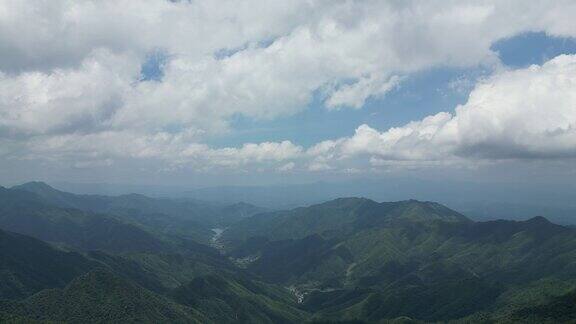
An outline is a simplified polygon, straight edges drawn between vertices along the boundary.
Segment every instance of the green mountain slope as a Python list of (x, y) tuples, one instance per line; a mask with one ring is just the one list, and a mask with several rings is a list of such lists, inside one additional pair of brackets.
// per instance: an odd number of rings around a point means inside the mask
[(61, 251), (39, 240), (19, 234), (0, 231), (0, 312), (0, 321), (17, 323), (38, 321), (92, 322), (111, 322), (226, 323), (300, 323), (310, 315), (296, 308), (295, 299), (287, 289), (253, 280), (251, 277), (232, 273), (226, 274), (225, 268), (213, 269), (210, 275), (198, 275), (195, 271), (195, 260), (183, 255), (148, 255), (147, 258), (157, 257), (165, 262), (162, 267), (157, 262), (152, 265), (135, 262), (131, 256), (110, 255), (99, 251), (90, 252), (84, 255)]
[(295, 299), (286, 290), (247, 279), (234, 278), (227, 276), (208, 275), (196, 278), (187, 284), (175, 289), (172, 293), (173, 298), (182, 304), (196, 308), (212, 320), (218, 323), (299, 323), (305, 320), (309, 315), (296, 307)]
[[(111, 254), (121, 254), (124, 259), (137, 264), (143, 270), (155, 275), (163, 287), (171, 289), (189, 281), (196, 276), (209, 273), (220, 272), (234, 273), (238, 271), (231, 262), (221, 255), (213, 248), (182, 238), (165, 236), (133, 224), (126, 223), (112, 216), (52, 206), (48, 204), (35, 193), (14, 189), (0, 189), (0, 228), (6, 229), (53, 243), (66, 249), (87, 252), (98, 250)], [(114, 261), (108, 257), (104, 263)]]
[[(240, 262), (248, 259), (247, 268), (269, 280), (274, 277), (281, 282), (291, 284), (314, 281), (322, 285), (329, 282), (338, 287), (357, 285), (361, 279), (377, 274), (381, 266), (389, 261), (404, 263), (409, 260), (408, 251), (412, 250), (416, 253), (432, 252), (434, 247), (445, 240), (450, 228), (465, 226), (472, 223), (462, 215), (438, 204), (429, 202), (407, 201), (387, 203), (377, 203), (367, 199), (350, 198), (340, 199), (306, 208), (300, 208), (289, 211), (257, 215), (240, 222), (223, 234), (223, 241), (228, 245), (229, 255)], [(430, 251), (423, 251), (429, 245)]]
[(175, 303), (163, 297), (156, 295), (117, 276), (105, 271), (92, 271), (75, 279), (63, 289), (45, 290), (22, 301), (14, 302), (0, 302), (0, 313), (7, 317), (14, 315), (34, 320), (74, 322), (78, 323), (103, 322), (132, 323), (205, 323), (209, 322), (202, 314), (190, 308)]
[(373, 227), (380, 227), (393, 222), (428, 222), (436, 220), (453, 223), (465, 223), (470, 222), (466, 217), (439, 204), (431, 202), (421, 202), (413, 200), (407, 201), (378, 203), (364, 198), (342, 198), (309, 207), (297, 208), (293, 210), (259, 214), (241, 221), (223, 234), (223, 241), (235, 242), (242, 241), (248, 238), (260, 236), (277, 239), (298, 239), (314, 234), (321, 234), (326, 237), (345, 235), (363, 229)]
[(576, 291), (571, 291), (569, 293), (553, 298), (547, 302), (542, 304), (522, 308), (513, 312), (506, 320), (507, 321), (539, 323), (572, 323), (576, 322)]
[(46, 243), (23, 235), (0, 230), (0, 298), (22, 298), (47, 288), (64, 287), (70, 280), (94, 267), (95, 263), (88, 260), (78, 254), (56, 250)]
[(461, 318), (483, 311), (496, 312), (507, 305), (494, 302), (499, 298), (528, 285), (536, 286), (530, 293), (545, 298), (543, 281), (563, 282), (563, 286), (546, 287), (547, 291), (559, 292), (576, 285), (576, 230), (550, 223), (543, 216), (521, 222), (511, 221), (473, 222), (458, 213), (436, 203), (412, 201), (377, 203), (363, 198), (339, 199), (326, 203), (284, 212), (261, 214), (242, 221), (223, 234), (230, 256), (249, 271), (268, 281), (294, 286), (298, 293), (304, 295), (303, 307), (320, 319), (358, 319), (375, 321), (403, 316), (429, 321)]

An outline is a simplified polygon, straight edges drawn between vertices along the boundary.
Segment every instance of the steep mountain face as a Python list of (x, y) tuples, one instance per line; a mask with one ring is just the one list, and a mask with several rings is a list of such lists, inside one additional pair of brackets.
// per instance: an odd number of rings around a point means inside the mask
[(511, 221), (473, 222), (458, 213), (436, 203), (413, 201), (378, 203), (366, 199), (350, 198), (283, 212), (256, 215), (239, 223), (223, 234), (230, 257), (249, 271), (270, 282), (293, 285), (298, 292), (305, 295), (303, 306), (318, 317), (332, 319), (345, 318), (375, 321), (405, 316), (430, 321), (460, 318), (488, 309), (495, 309), (494, 300), (528, 284), (538, 285), (544, 279), (555, 279), (573, 286), (576, 275), (576, 230), (550, 223), (543, 216), (521, 222)]

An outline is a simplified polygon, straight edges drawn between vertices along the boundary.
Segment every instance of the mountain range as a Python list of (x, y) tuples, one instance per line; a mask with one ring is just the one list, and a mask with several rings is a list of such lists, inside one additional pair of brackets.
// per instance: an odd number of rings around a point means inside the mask
[(501, 220), (477, 222), (439, 203), (414, 200), (379, 202), (364, 198), (341, 198), (314, 205), (287, 210), (271, 211), (244, 203), (221, 204), (189, 199), (154, 198), (133, 194), (117, 196), (79, 195), (57, 190), (44, 183), (34, 182), (10, 188), (0, 189), (0, 320), (8, 322), (67, 322), (274, 323), (329, 322), (386, 323), (453, 322), (457, 323), (568, 322), (576, 317), (576, 229), (555, 224), (540, 216), (523, 221)]

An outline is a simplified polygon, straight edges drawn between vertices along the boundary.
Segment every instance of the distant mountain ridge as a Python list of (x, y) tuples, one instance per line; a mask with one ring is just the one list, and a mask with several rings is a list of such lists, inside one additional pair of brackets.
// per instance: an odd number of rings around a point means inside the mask
[(189, 185), (168, 186), (158, 185), (128, 185), (53, 182), (56, 187), (68, 192), (118, 195), (135, 192), (155, 197), (185, 197), (207, 201), (231, 204), (242, 201), (273, 210), (288, 209), (315, 204), (341, 197), (359, 196), (378, 201), (398, 201), (412, 198), (424, 201), (434, 201), (439, 202), (466, 215), (476, 221), (503, 219), (523, 220), (538, 215), (543, 215), (557, 224), (568, 225), (576, 223), (576, 184), (566, 183), (560, 186), (549, 184), (538, 186), (524, 186), (512, 183), (477, 182), (422, 179), (407, 177), (387, 177), (381, 178), (360, 178), (336, 182), (323, 181), (297, 184), (245, 185), (211, 185), (201, 188), (193, 188)]
[(171, 235), (181, 235), (205, 243), (209, 242), (212, 233), (211, 229), (217, 227), (224, 227), (241, 219), (264, 211), (264, 209), (245, 203), (238, 203), (230, 205), (220, 205), (188, 199), (151, 198), (140, 194), (128, 194), (117, 196), (89, 195), (79, 195), (61, 191), (54, 188), (43, 182), (31, 182), (12, 187), (11, 190), (24, 191), (36, 194), (44, 203), (62, 208), (82, 210), (87, 212), (113, 215), (125, 221), (135, 223), (148, 227), (148, 229)]
[(331, 232), (342, 232), (365, 227), (376, 226), (389, 222), (409, 221), (420, 222), (442, 221), (449, 222), (471, 222), (468, 218), (446, 207), (434, 202), (422, 202), (414, 200), (378, 203), (372, 200), (364, 198), (340, 198), (307, 207), (302, 207), (291, 210), (257, 214), (238, 223), (224, 234), (223, 240), (235, 240), (249, 236), (259, 236), (272, 237), (276, 239), (289, 239), (302, 238), (308, 235), (323, 233), (327, 235)]
[(0, 228), (32, 236), (47, 241), (67, 245), (72, 248), (88, 250), (93, 249), (100, 249), (117, 252), (144, 251), (162, 251), (167, 249), (166, 245), (149, 233), (136, 226), (106, 215), (97, 214), (69, 208), (63, 208), (48, 204), (47, 200), (35, 193), (14, 189), (0, 189)]

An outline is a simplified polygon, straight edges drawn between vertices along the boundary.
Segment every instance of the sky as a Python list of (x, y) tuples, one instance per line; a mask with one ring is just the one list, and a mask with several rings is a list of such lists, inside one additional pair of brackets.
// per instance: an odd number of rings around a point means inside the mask
[(58, 0), (0, 0), (0, 184), (14, 184), (31, 180), (205, 186), (229, 184), (270, 184), (403, 177), (432, 180), (507, 183), (535, 185), (564, 185), (576, 182), (576, 20), (576, 2), (571, 0), (535, 1), (408, 0), (372, 1), (332, 0), (274, 1)]

